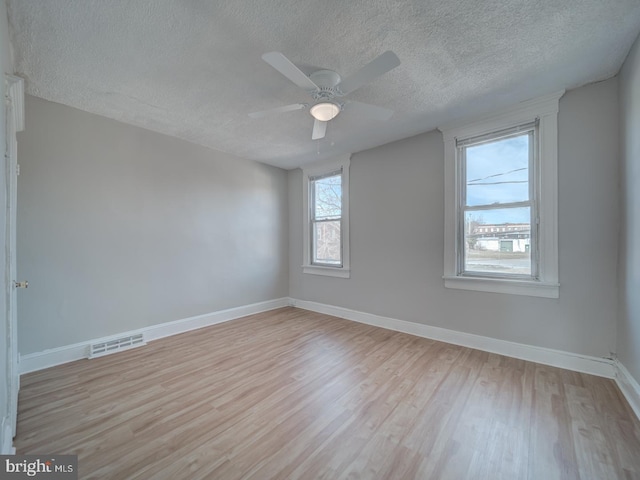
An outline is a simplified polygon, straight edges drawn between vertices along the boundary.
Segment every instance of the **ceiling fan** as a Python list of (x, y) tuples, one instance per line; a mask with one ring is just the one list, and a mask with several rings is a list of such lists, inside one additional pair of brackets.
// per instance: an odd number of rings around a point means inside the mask
[(262, 55), (262, 59), (295, 84), (307, 92), (313, 99), (311, 106), (307, 103), (297, 103), (248, 114), (252, 118), (260, 118), (273, 114), (294, 111), (310, 107), (309, 111), (314, 118), (312, 140), (324, 138), (328, 122), (337, 116), (343, 110), (356, 113), (363, 117), (385, 121), (392, 116), (393, 111), (382, 107), (349, 100), (342, 102), (338, 100), (401, 64), (399, 59), (392, 51), (386, 51), (344, 80), (337, 72), (330, 70), (318, 70), (308, 76), (292, 63), (289, 59), (279, 52), (270, 52)]

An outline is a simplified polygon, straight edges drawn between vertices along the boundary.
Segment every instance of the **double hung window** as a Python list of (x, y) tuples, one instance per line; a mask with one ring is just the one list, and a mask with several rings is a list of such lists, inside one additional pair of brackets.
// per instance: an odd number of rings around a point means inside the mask
[(303, 167), (303, 210), (304, 214), (303, 251), (303, 273), (346, 278), (350, 277), (349, 256), (349, 173), (350, 159), (347, 157)]
[(558, 268), (557, 202), (557, 116), (560, 93), (525, 102), (516, 107), (459, 126), (442, 129), (445, 145), (445, 238), (444, 281), (446, 287), (461, 289), (555, 298), (559, 297)]
[(310, 223), (309, 221), (311, 244), (311, 264), (330, 267), (342, 267), (342, 246), (341, 235), (342, 213), (342, 169), (325, 174), (309, 177), (310, 211)]
[(458, 262), (459, 274), (534, 280), (538, 278), (537, 221), (538, 217), (536, 200), (535, 175), (537, 163), (537, 121), (501, 131), (457, 141), (457, 154), (460, 172), (460, 193), (458, 211), (459, 226), (458, 247), (460, 258)]

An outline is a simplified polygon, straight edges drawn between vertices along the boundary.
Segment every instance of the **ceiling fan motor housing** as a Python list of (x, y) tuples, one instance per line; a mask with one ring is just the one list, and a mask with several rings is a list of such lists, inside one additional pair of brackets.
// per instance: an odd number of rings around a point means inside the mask
[(311, 74), (309, 78), (320, 88), (311, 94), (315, 100), (327, 100), (335, 97), (338, 93), (336, 86), (340, 83), (341, 79), (339, 74), (330, 70), (320, 70)]

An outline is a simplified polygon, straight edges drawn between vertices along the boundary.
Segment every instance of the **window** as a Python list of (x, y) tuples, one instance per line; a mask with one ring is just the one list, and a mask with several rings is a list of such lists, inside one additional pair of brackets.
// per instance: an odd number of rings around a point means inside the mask
[(311, 260), (312, 265), (342, 267), (342, 249), (341, 234), (342, 212), (342, 170), (322, 175), (309, 177), (310, 211)]
[(559, 293), (557, 257), (557, 122), (558, 102), (563, 92), (540, 99), (530, 101), (498, 114), (461, 126), (442, 129), (445, 143), (445, 287), (452, 288), (557, 298)]
[[(537, 247), (537, 206), (535, 200), (535, 173), (537, 162), (537, 121), (503, 131), (456, 141), (458, 168), (461, 173), (460, 192), (457, 216), (461, 222), (458, 251), (461, 257), (458, 266), (458, 274), (472, 276), (476, 275), (534, 280), (538, 278)], [(511, 233), (514, 224), (521, 227), (520, 233)], [(488, 225), (493, 234), (486, 235), (483, 227)]]
[(313, 165), (303, 169), (304, 229), (304, 256), (303, 271), (306, 273), (346, 278), (350, 276), (349, 267), (349, 232), (348, 211), (349, 159), (345, 158)]

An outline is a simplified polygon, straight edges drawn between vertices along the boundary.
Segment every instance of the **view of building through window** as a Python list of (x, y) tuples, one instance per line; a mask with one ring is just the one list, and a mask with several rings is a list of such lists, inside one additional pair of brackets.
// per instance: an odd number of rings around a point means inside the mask
[(466, 271), (471, 271), (516, 274), (531, 275), (531, 227), (529, 222), (523, 223), (485, 223), (481, 217), (467, 216), (465, 222), (466, 236)]
[(484, 139), (480, 143), (462, 146), (461, 150), (466, 176), (464, 188), (464, 271), (470, 273), (486, 273), (502, 275), (532, 275), (532, 254), (534, 246), (531, 223), (533, 205), (530, 190), (530, 174), (533, 151), (532, 147), (534, 128), (528, 131), (492, 139)]
[(338, 173), (328, 176), (312, 179), (311, 184), (312, 216), (312, 233), (313, 237), (312, 252), (312, 263), (320, 265), (342, 266), (341, 223), (342, 217), (342, 174)]

